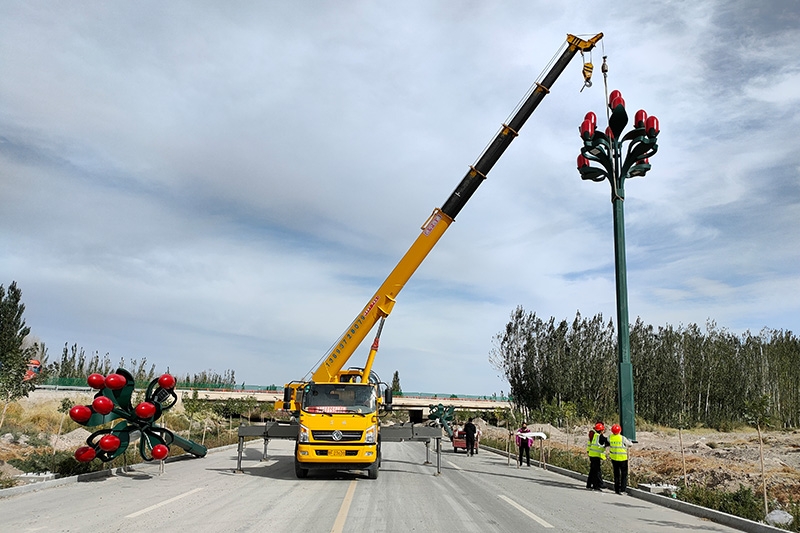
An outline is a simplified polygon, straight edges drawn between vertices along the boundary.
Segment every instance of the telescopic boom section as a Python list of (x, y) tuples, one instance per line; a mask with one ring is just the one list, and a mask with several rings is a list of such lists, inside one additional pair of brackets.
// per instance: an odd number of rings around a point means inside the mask
[(441, 237), (511, 143), (527, 120), (548, 93), (552, 85), (577, 53), (591, 50), (604, 35), (600, 33), (588, 40), (571, 35), (567, 36), (566, 48), (516, 112), (508, 124), (503, 124), (497, 136), (484, 151), (440, 209), (436, 208), (422, 227), (422, 232), (383, 283), (325, 358), (324, 363), (311, 375), (311, 380), (317, 383), (339, 381), (338, 376), (354, 352), (378, 321), (391, 313), (398, 294)]
[(567, 46), (561, 55), (531, 93), (515, 114), (508, 124), (504, 124), (494, 141), (489, 145), (442, 207), (443, 212), (454, 219), (514, 139), (530, 116), (549, 92), (551, 87), (578, 51), (589, 52), (604, 35), (600, 33), (587, 41), (573, 35), (567, 35)]
[(318, 383), (325, 382), (338, 381), (338, 375), (350, 357), (380, 318), (388, 316), (391, 312), (398, 294), (453, 221), (439, 209), (436, 209), (422, 227), (422, 232), (353, 322), (326, 357), (325, 361), (312, 375), (311, 380)]

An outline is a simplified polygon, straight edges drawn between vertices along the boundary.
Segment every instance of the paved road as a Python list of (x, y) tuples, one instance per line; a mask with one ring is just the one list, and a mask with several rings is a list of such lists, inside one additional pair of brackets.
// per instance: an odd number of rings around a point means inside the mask
[(261, 444), (256, 440), (245, 450), (244, 473), (236, 474), (236, 449), (211, 452), (206, 458), (169, 462), (161, 474), (157, 464), (137, 466), (134, 472), (94, 481), (76, 483), (0, 499), (0, 532), (135, 532), (165, 531), (200, 532), (301, 531), (305, 533), (356, 532), (445, 532), (449, 533), (535, 531), (717, 532), (732, 532), (736, 530), (629, 497), (585, 490), (583, 482), (534, 467), (518, 469), (504, 458), (486, 451), (472, 457), (449, 450), (443, 453), (442, 474), (437, 476), (435, 465), (425, 463), (425, 445), (416, 442), (384, 443), (382, 468), (378, 480), (369, 480), (361, 473), (312, 473), (307, 480), (295, 479), (291, 454), (294, 444), (287, 441), (271, 441), (269, 461), (261, 462)]

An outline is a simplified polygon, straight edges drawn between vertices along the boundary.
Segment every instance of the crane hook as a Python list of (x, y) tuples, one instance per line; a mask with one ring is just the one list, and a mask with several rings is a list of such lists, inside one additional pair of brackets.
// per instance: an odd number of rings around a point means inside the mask
[(591, 79), (593, 71), (593, 65), (591, 62), (591, 58), (588, 62), (585, 58), (584, 52), (581, 49), (581, 53), (583, 61), (583, 68), (584, 84), (580, 92), (582, 92), (584, 88), (591, 87), (592, 85)]

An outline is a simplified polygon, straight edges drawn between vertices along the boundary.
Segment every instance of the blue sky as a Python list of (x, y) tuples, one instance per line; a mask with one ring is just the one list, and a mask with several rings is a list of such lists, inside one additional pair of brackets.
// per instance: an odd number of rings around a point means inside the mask
[[(543, 317), (616, 316), (609, 184), (581, 181), (574, 165), (580, 146), (578, 127), (587, 110), (604, 117), (601, 57), (608, 56), (608, 88), (621, 90), (631, 114), (640, 107), (659, 118), (662, 132), (649, 175), (627, 182), (625, 206), (630, 316), (654, 325), (716, 322), (734, 332), (800, 328), (800, 168), (797, 160), (800, 70), (791, 44), (800, 41), (800, 3), (756, 0), (725, 2), (581, 2), (565, 7), (545, 1), (422, 2), (275, 2), (229, 4), (206, 2), (0, 2), (0, 284), (16, 281), (23, 292), (27, 323), (55, 360), (66, 342), (115, 359), (145, 358), (161, 371), (235, 370), (238, 382), (281, 385), (310, 371), (361, 309), (419, 233), (432, 209), (442, 204), (570, 34), (606, 36), (593, 54), (594, 86), (581, 92), (581, 59), (577, 56), (402, 293), (384, 329), (376, 370), (386, 382), (398, 370), (404, 390), (489, 395), (509, 388), (488, 361), (493, 339), (518, 305)], [(352, 360), (363, 365), (369, 340)]]

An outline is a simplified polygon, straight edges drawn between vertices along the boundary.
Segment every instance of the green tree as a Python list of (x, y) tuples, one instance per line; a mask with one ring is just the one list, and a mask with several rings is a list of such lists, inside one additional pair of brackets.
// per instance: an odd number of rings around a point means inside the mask
[(613, 323), (604, 321), (602, 314), (586, 319), (578, 311), (572, 324), (565, 320), (557, 321), (552, 317), (546, 322), (537, 317), (535, 313), (526, 313), (522, 307), (517, 307), (505, 329), (494, 337), (494, 347), (490, 354), (490, 363), (504, 374), (509, 383), (515, 406), (528, 421), (535, 418), (558, 425), (565, 424), (564, 404), (571, 404), (578, 416), (595, 419), (615, 409), (615, 337)]
[(0, 399), (3, 403), (3, 409), (0, 415), (0, 429), (4, 422), (7, 410), (11, 402), (28, 395), (34, 387), (33, 381), (24, 382), (24, 377), (32, 354), (39, 351), (38, 344), (25, 348), (25, 339), (30, 332), (30, 328), (26, 326), (23, 317), (25, 307), (21, 300), (22, 292), (13, 281), (7, 290), (0, 284)]
[(400, 384), (399, 371), (395, 371), (393, 377), (391, 387), (392, 393), (398, 395), (402, 395), (402, 389)]
[(191, 396), (184, 392), (182, 399), (183, 407), (189, 421), (189, 428), (187, 438), (190, 439), (192, 426), (195, 419), (201, 419), (205, 421), (209, 412), (212, 408), (207, 399), (200, 399), (199, 394), (197, 390), (192, 390)]
[(535, 386), (535, 372), (532, 372), (533, 364), (527, 354), (535, 351), (535, 346), (537, 324), (541, 323), (534, 313), (528, 313), (519, 305), (511, 314), (510, 320), (506, 325), (503, 331), (497, 334), (492, 341), (494, 345), (490, 354), (490, 362), (494, 368), (502, 372), (511, 387), (510, 394), (513, 398), (515, 407), (522, 412), (522, 416), (527, 419), (531, 408), (536, 404), (531, 396), (539, 393)]
[(674, 425), (678, 423), (683, 409), (685, 392), (679, 350), (680, 337), (671, 326), (661, 327), (656, 332), (652, 326), (644, 324), (638, 317), (630, 330), (631, 357), (633, 365), (637, 415), (658, 424)]
[(235, 370), (229, 369), (222, 374), (211, 370), (206, 370), (191, 375), (187, 374), (183, 375), (175, 374), (174, 375), (180, 387), (187, 388), (193, 388), (197, 387), (206, 388), (225, 388), (232, 389), (236, 387)]
[(120, 360), (120, 368), (124, 368), (128, 369), (136, 382), (145, 386), (155, 378), (156, 370), (155, 364), (151, 364), (149, 371), (146, 367), (147, 363), (147, 358), (143, 358), (137, 362), (137, 359), (131, 359), (129, 367), (125, 367), (124, 358)]
[(53, 443), (53, 456), (54, 464), (53, 471), (55, 471), (55, 458), (57, 451), (57, 445), (61, 435), (65, 418), (71, 409), (73, 405), (73, 401), (69, 398), (62, 398), (58, 411), (61, 415), (60, 421), (56, 437)]

